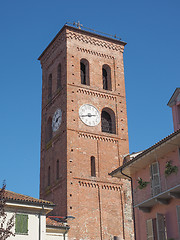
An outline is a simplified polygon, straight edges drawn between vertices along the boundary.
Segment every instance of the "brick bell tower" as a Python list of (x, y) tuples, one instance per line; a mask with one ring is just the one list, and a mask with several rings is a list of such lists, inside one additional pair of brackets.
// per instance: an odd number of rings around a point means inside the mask
[(41, 157), (40, 180), (40, 197), (52, 201), (56, 204), (53, 215), (62, 216), (74, 216), (75, 220), (69, 220), (70, 230), (68, 235), (70, 240), (85, 240), (133, 239), (133, 228), (131, 208), (130, 182), (114, 179), (108, 174), (121, 165), (123, 160), (123, 156), (129, 152), (125, 90), (124, 77), (123, 54), (125, 43), (119, 40), (103, 36), (70, 26), (65, 25), (44, 51), (39, 58), (42, 68), (42, 111), (41, 134)]

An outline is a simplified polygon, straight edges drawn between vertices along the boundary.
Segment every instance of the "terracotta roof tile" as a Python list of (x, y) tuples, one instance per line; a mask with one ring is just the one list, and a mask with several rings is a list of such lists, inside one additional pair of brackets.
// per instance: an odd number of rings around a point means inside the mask
[(54, 204), (52, 202), (40, 199), (35, 198), (21, 194), (16, 193), (8, 190), (5, 190), (5, 199), (7, 202), (10, 201), (15, 201), (26, 202), (30, 203), (43, 204), (54, 206)]

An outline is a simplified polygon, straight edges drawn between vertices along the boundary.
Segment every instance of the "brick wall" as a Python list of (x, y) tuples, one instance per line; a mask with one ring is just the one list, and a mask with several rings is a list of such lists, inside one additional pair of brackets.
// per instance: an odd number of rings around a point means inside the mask
[[(55, 214), (65, 214), (76, 217), (68, 222), (71, 228), (69, 232), (69, 239), (111, 239), (115, 236), (128, 240), (133, 239), (133, 228), (131, 208), (131, 201), (130, 186), (129, 182), (125, 182), (114, 179), (107, 174), (122, 164), (123, 156), (129, 152), (128, 145), (128, 137), (124, 74), (123, 57), (124, 43), (119, 41), (106, 38), (77, 29), (69, 27), (64, 27), (40, 58), (43, 70), (42, 121), (41, 167), (41, 197), (53, 201), (57, 206), (55, 209)], [(96, 107), (101, 114), (103, 108), (108, 108), (114, 111), (115, 115), (115, 122), (116, 134), (107, 133), (101, 131), (101, 123), (93, 127), (89, 127), (82, 122), (79, 117), (79, 108), (84, 104), (90, 104)], [(50, 72), (56, 77), (57, 66), (60, 61), (63, 66), (63, 81), (64, 87), (62, 91), (56, 95), (54, 79), (53, 88), (54, 98), (47, 104), (47, 77)], [(61, 108), (63, 113), (61, 126), (54, 134), (51, 141), (48, 145), (44, 142), (48, 116), (52, 116), (57, 108)], [(56, 159), (60, 159), (62, 168), (62, 178), (55, 182), (55, 172), (52, 176), (51, 184), (47, 189), (47, 169), (50, 164), (55, 170)], [(102, 66), (105, 64), (111, 68), (111, 75), (112, 91), (103, 89), (102, 80)], [(89, 63), (89, 74), (90, 86), (81, 84), (80, 63), (81, 59), (86, 59)], [(91, 156), (95, 156), (96, 173), (96, 177), (91, 176)]]

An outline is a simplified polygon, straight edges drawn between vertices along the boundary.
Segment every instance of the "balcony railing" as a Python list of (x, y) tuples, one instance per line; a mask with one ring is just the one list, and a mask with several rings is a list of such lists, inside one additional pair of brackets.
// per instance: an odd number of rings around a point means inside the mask
[(150, 183), (143, 189), (135, 188), (134, 191), (134, 207), (138, 207), (139, 209), (144, 211), (146, 212), (150, 212), (152, 207), (156, 204), (158, 203), (165, 204), (169, 204), (170, 200), (173, 198), (180, 198), (180, 172), (176, 173), (178, 174), (172, 173), (170, 176), (166, 177), (164, 176), (166, 175), (161, 176), (160, 182), (161, 180), (160, 192), (156, 195), (155, 193), (153, 196), (153, 192), (151, 187), (151, 183)]

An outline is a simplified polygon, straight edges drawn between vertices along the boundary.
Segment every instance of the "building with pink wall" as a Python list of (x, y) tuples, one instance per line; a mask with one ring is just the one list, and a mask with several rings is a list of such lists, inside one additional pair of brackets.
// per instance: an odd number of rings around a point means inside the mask
[(144, 151), (136, 155), (130, 155), (126, 156), (124, 164), (110, 174), (114, 177), (131, 179), (132, 183), (133, 206), (134, 210), (134, 216), (136, 239), (139, 240), (163, 240), (167, 239), (175, 240), (180, 239), (180, 88), (177, 88), (168, 103), (168, 106), (172, 107), (174, 128), (175, 132), (163, 139)]
[(172, 112), (173, 118), (174, 129), (175, 131), (180, 128), (180, 88), (176, 88), (176, 89), (168, 103), (168, 106), (172, 108)]

